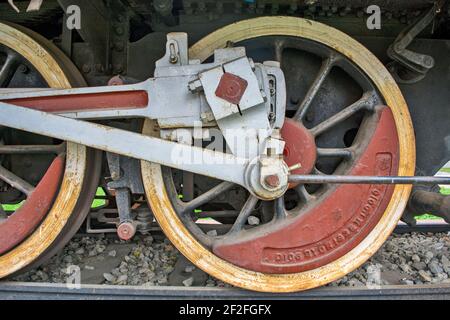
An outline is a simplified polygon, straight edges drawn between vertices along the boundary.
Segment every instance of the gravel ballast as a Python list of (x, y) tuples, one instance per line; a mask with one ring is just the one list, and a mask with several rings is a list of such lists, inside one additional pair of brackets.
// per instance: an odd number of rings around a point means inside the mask
[[(187, 286), (230, 287), (228, 285), (206, 276), (194, 266), (186, 261), (174, 271), (180, 254), (168, 240), (155, 240), (150, 236), (145, 236), (128, 243), (110, 238), (82, 237), (74, 238), (61, 253), (53, 258), (46, 264), (36, 269), (27, 272), (14, 278), (15, 281), (34, 282), (69, 283), (78, 281), (84, 284), (110, 284), (115, 285), (156, 286), (181, 285)], [(328, 285), (333, 287), (340, 286), (363, 286), (374, 287), (386, 285), (412, 284), (429, 284), (450, 283), (450, 234), (443, 233), (433, 234), (414, 233), (412, 234), (392, 235), (382, 248), (367, 262), (361, 267), (343, 278)], [(176, 277), (172, 272), (177, 273)]]

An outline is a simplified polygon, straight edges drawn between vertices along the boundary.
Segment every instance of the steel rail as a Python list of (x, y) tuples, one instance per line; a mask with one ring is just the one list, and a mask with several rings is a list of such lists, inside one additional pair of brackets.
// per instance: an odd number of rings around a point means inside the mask
[(80, 289), (70, 288), (64, 284), (34, 283), (0, 282), (0, 300), (122, 300), (135, 300), (140, 299), (144, 300), (165, 299), (194, 300), (237, 300), (291, 300), (295, 299), (322, 300), (338, 299), (345, 300), (367, 299), (376, 300), (433, 300), (450, 299), (450, 284), (432, 285), (404, 285), (373, 287), (374, 288), (362, 287), (343, 288), (337, 287), (324, 287), (307, 291), (292, 293), (273, 294), (253, 292), (234, 288), (187, 287), (149, 287), (127, 286), (95, 285), (81, 285)]
[(434, 234), (439, 233), (450, 233), (450, 224), (443, 222), (435, 222), (431, 221), (424, 223), (417, 223), (416, 225), (398, 224), (394, 231), (395, 234), (419, 233), (430, 233)]

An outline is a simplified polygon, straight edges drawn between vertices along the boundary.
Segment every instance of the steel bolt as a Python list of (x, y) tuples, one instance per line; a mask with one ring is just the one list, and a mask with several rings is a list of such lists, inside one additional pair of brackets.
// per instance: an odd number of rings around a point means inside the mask
[(27, 66), (22, 64), (22, 65), (19, 66), (18, 70), (19, 72), (24, 74), (28, 73), (29, 70)]
[(122, 27), (119, 26), (115, 28), (115, 33), (120, 36), (124, 34), (124, 31)]
[(116, 64), (114, 67), (114, 71), (116, 74), (120, 74), (122, 73), (124, 69), (123, 70), (123, 65), (121, 64)]
[(265, 180), (266, 185), (272, 188), (276, 188), (280, 186), (280, 180), (279, 176), (275, 174), (276, 175), (272, 175), (266, 176), (264, 182)]
[(117, 51), (122, 52), (124, 50), (124, 46), (123, 42), (116, 42), (114, 45), (114, 47)]
[(194, 80), (188, 84), (188, 88), (192, 93), (196, 93), (200, 92), (203, 88), (200, 80)]
[(87, 64), (84, 64), (82, 67), (83, 74), (84, 73), (89, 73), (91, 71), (91, 67)]

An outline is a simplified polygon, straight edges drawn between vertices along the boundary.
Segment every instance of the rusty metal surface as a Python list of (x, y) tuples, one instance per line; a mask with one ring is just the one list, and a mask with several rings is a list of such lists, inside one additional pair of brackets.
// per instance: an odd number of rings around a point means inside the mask
[(48, 212), (59, 189), (60, 182), (64, 172), (64, 157), (58, 156), (54, 160), (44, 176), (35, 189), (29, 196), (24, 204), (6, 220), (0, 222), (0, 255), (12, 249), (30, 235), (41, 222)]

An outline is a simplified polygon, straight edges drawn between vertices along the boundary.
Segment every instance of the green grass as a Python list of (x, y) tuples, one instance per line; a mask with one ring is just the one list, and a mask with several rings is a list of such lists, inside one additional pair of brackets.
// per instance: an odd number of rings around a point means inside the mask
[(450, 195), (450, 188), (441, 188), (441, 194), (446, 195)]
[(440, 170), (441, 172), (450, 173), (450, 168), (444, 168)]
[[(102, 207), (102, 206), (106, 205), (106, 200), (102, 199), (94, 199), (93, 203), (91, 207), (94, 208)], [(96, 196), (105, 196), (106, 194), (103, 188), (100, 187), (97, 189)]]
[(17, 204), (8, 204), (2, 205), (3, 210), (7, 212), (12, 212), (16, 210), (22, 206), (25, 201), (23, 201)]
[(417, 216), (414, 218), (417, 220), (439, 220), (442, 218), (429, 214), (423, 214), (425, 215)]

